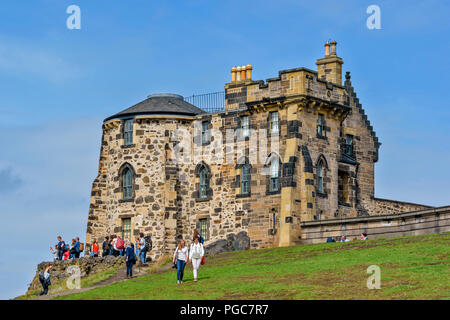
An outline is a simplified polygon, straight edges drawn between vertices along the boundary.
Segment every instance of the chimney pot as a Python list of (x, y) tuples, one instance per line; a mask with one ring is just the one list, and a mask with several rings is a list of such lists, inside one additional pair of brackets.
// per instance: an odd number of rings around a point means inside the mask
[(241, 68), (239, 65), (236, 70), (236, 81), (241, 81)]
[(330, 54), (330, 45), (327, 40), (327, 43), (325, 45), (325, 57), (328, 57)]
[(336, 41), (332, 41), (330, 42), (331, 50), (331, 54), (332, 56), (336, 56), (336, 47), (337, 43)]
[(246, 80), (246, 66), (241, 66), (241, 80), (244, 81)]
[(252, 67), (249, 63), (246, 67), (246, 79), (248, 80), (252, 80)]
[(234, 66), (231, 70), (231, 82), (236, 82), (236, 74), (237, 68), (235, 67)]

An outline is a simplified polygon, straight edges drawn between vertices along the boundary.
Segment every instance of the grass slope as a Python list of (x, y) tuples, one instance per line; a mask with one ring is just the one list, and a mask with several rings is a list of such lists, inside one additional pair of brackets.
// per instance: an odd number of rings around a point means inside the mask
[[(62, 299), (227, 299), (450, 299), (449, 262), (449, 251), (450, 233), (439, 234), (341, 243), (329, 243), (223, 253), (207, 259), (206, 264), (200, 267), (198, 284), (193, 282), (191, 265), (186, 266), (184, 284), (176, 285), (176, 273), (173, 268), (168, 271), (125, 281), (77, 294), (58, 297)], [(381, 269), (381, 290), (368, 290), (366, 284), (369, 275), (366, 271), (370, 265), (378, 265)]]

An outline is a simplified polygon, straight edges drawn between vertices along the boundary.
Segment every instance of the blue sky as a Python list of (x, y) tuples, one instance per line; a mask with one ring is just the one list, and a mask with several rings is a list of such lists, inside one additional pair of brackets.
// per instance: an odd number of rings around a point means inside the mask
[[(72, 0), (3, 0), (0, 5), (0, 140), (3, 147), (0, 152), (0, 211), (3, 229), (0, 238), (5, 253), (0, 256), (0, 299), (6, 299), (24, 293), (38, 262), (50, 259), (49, 246), (54, 244), (59, 233), (67, 239), (77, 236), (84, 237), (87, 220), (91, 184), (97, 173), (102, 119), (142, 100), (150, 93), (171, 92), (188, 95), (220, 91), (229, 80), (231, 66), (249, 64), (254, 66), (253, 79), (264, 79), (277, 76), (279, 70), (297, 67), (316, 69), (315, 60), (323, 56), (323, 43), (330, 38), (336, 40), (338, 53), (344, 60), (343, 71), (351, 71), (353, 85), (382, 144), (376, 171), (376, 196), (439, 206), (450, 204), (449, 170), (450, 156), (450, 98), (449, 94), (450, 70), (447, 56), (450, 52), (449, 30), (450, 2), (437, 0), (419, 1), (339, 1), (261, 0), (257, 1), (155, 0), (104, 1)], [(66, 9), (71, 3), (81, 7), (81, 30), (68, 30)], [(366, 9), (371, 3), (381, 7), (381, 30), (368, 30)]]

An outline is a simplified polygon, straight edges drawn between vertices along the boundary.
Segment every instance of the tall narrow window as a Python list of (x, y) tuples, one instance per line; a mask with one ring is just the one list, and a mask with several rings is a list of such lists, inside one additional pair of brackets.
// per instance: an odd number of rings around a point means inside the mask
[(241, 119), (241, 129), (242, 137), (248, 137), (249, 135), (249, 117), (247, 116), (243, 116)]
[(320, 193), (324, 193), (323, 184), (323, 175), (324, 177), (323, 170), (324, 170), (323, 166), (323, 162), (321, 161), (320, 160), (317, 167), (318, 185), (318, 192)]
[(317, 132), (318, 136), (324, 137), (324, 116), (323, 114), (319, 114), (318, 116), (317, 123)]
[(131, 145), (133, 142), (133, 120), (126, 120), (124, 124), (124, 141), (125, 145)]
[(270, 132), (278, 134), (279, 130), (279, 119), (278, 112), (271, 112), (270, 115)]
[(353, 139), (353, 135), (348, 135), (347, 133), (346, 137), (346, 141), (345, 150), (346, 155), (353, 157), (354, 156)]
[(200, 172), (200, 184), (199, 197), (203, 199), (207, 198), (208, 180), (206, 167), (203, 167)]
[(208, 240), (207, 223), (207, 219), (200, 219), (199, 222), (199, 232), (200, 234), (204, 239), (206, 241)]
[(131, 218), (126, 218), (122, 219), (122, 239), (127, 239), (131, 240)]
[(250, 169), (248, 164), (244, 164), (241, 169), (241, 194), (247, 194), (249, 193), (250, 175)]
[(271, 163), (270, 168), (270, 190), (271, 192), (278, 191), (279, 185), (279, 163), (278, 158), (274, 158)]
[(128, 168), (126, 168), (123, 173), (122, 179), (123, 195), (123, 199), (131, 199), (132, 197), (132, 191), (133, 186), (132, 185), (133, 179), (133, 175), (132, 171)]
[(208, 121), (204, 121), (203, 123), (202, 121), (202, 129), (201, 136), (202, 144), (205, 144), (209, 142), (209, 123)]

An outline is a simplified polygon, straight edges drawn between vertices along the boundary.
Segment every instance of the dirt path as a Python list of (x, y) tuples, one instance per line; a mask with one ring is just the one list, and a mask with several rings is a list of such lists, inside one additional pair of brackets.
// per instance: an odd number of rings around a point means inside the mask
[[(71, 294), (84, 292), (100, 287), (112, 284), (118, 282), (126, 281), (126, 268), (120, 268), (116, 274), (107, 279), (101, 281), (89, 287), (85, 288), (75, 289), (56, 293), (49, 295), (33, 297), (29, 300), (49, 300), (55, 297), (59, 296), (63, 296)], [(133, 269), (133, 278), (141, 277), (147, 275), (148, 273), (149, 266), (143, 267), (138, 266)], [(173, 266), (169, 263), (161, 267), (156, 273), (161, 273), (168, 270)]]

